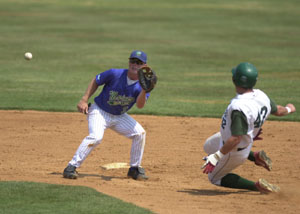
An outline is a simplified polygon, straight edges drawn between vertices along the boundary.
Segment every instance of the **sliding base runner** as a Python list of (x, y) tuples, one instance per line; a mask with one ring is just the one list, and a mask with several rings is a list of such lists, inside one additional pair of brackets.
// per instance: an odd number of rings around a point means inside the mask
[(242, 63), (232, 69), (232, 78), (237, 95), (233, 98), (223, 114), (220, 131), (207, 139), (204, 145), (204, 151), (209, 155), (204, 158), (206, 162), (203, 166), (203, 173), (208, 174), (208, 178), (211, 183), (219, 186), (257, 191), (264, 193), (278, 192), (280, 189), (279, 187), (270, 183), (264, 179), (260, 179), (256, 182), (245, 179), (238, 175), (230, 172), (244, 163), (247, 159), (254, 162), (256, 165), (261, 166), (269, 171), (273, 168), (271, 160), (264, 151), (251, 152), (251, 150), (254, 140), (259, 138), (259, 134), (261, 134), (261, 127), (270, 114), (281, 116), (297, 111), (293, 104), (288, 104), (284, 107), (276, 104), (262, 91), (258, 89), (253, 89), (257, 81), (258, 73), (254, 65), (247, 63)]

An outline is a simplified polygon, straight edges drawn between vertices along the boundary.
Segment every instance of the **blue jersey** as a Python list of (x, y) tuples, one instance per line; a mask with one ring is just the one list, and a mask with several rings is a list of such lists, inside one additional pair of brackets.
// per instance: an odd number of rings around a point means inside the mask
[[(142, 89), (138, 81), (133, 84), (129, 85), (127, 83), (127, 77), (128, 69), (111, 69), (97, 75), (96, 78), (96, 82), (99, 86), (105, 84), (101, 92), (94, 100), (97, 105), (103, 110), (111, 114), (116, 115), (120, 115), (128, 111), (136, 102), (136, 100)], [(146, 98), (147, 100), (150, 94), (147, 92)]]

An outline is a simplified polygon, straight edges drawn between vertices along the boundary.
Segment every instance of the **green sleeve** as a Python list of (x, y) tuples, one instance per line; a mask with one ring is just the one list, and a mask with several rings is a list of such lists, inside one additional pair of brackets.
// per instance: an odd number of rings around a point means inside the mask
[(232, 119), (231, 126), (231, 131), (232, 135), (240, 136), (241, 135), (246, 135), (248, 130), (248, 125), (246, 117), (243, 113), (243, 112), (237, 110), (233, 110), (231, 114), (231, 121)]
[(275, 113), (276, 111), (277, 113), (277, 106), (273, 100), (271, 99), (270, 98), (271, 110), (271, 114)]

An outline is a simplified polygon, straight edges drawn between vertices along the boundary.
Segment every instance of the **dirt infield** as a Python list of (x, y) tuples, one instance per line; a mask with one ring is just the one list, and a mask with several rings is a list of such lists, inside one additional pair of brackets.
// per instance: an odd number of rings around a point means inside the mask
[(105, 134), (102, 144), (97, 147), (78, 170), (80, 177), (76, 180), (63, 179), (61, 174), (66, 165), (71, 158), (84, 137), (88, 134), (87, 121), (84, 115), (77, 113), (57, 113), (26, 111), (0, 111), (0, 181), (10, 180), (43, 182), (55, 184), (80, 185), (94, 188), (100, 192), (107, 194), (149, 209), (157, 213), (175, 214), (208, 213), (218, 214), (241, 213), (279, 213), (289, 214), (300, 213), (300, 123), (290, 122), (278, 122), (268, 121), (264, 124), (263, 141), (256, 141), (252, 150), (264, 149), (273, 161), (273, 170), (269, 172), (249, 161), (234, 172), (251, 180), (262, 178), (279, 185), (282, 190), (279, 194), (263, 195), (257, 192), (251, 192), (243, 190), (228, 189), (211, 185), (200, 169), (204, 153), (202, 147), (204, 140), (219, 129), (220, 119), (144, 116), (133, 115), (134, 118), (140, 122), (147, 132), (147, 138), (143, 161), (143, 166), (150, 179), (146, 181), (134, 181), (126, 177), (127, 169), (103, 170), (100, 165), (116, 162), (129, 162), (130, 140), (109, 130)]

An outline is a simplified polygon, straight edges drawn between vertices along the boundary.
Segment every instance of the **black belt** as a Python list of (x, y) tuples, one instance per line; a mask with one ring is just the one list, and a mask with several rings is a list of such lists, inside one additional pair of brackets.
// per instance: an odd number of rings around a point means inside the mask
[[(247, 148), (249, 146), (242, 148), (238, 148), (237, 151), (241, 151)], [(225, 144), (224, 140), (223, 142), (223, 146)]]
[(237, 151), (241, 151), (247, 148), (248, 147), (243, 147), (245, 148), (238, 148)]

